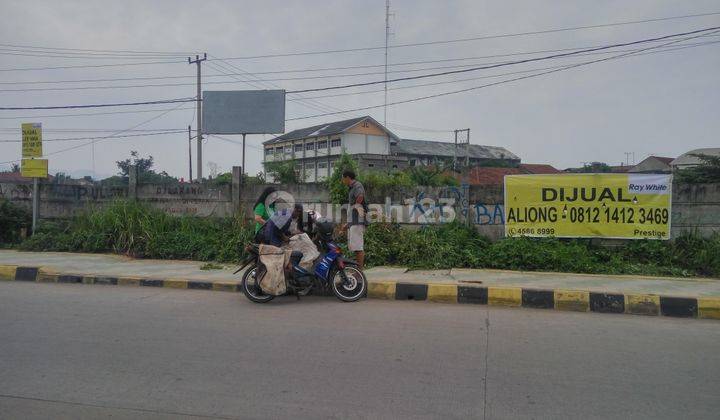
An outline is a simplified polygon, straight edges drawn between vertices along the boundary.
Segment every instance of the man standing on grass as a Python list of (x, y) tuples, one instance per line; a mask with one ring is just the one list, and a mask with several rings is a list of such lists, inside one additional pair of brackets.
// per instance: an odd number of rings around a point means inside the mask
[(348, 245), (349, 250), (354, 253), (360, 269), (363, 270), (365, 257), (364, 250), (364, 236), (366, 224), (367, 206), (364, 187), (360, 182), (355, 179), (357, 175), (351, 170), (345, 170), (342, 174), (341, 182), (349, 188), (348, 202), (349, 200), (347, 229)]

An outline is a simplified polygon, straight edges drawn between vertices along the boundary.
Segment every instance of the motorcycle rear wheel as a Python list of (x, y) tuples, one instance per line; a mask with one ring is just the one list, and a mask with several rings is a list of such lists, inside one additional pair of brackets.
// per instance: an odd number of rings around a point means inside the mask
[(241, 288), (246, 297), (253, 302), (258, 303), (266, 303), (272, 300), (275, 296), (264, 293), (257, 282), (256, 276), (258, 269), (257, 264), (252, 264), (247, 268), (242, 277)]

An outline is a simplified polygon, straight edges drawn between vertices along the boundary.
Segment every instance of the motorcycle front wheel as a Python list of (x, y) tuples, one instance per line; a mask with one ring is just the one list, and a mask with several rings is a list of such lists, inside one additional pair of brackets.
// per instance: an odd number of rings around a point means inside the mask
[(342, 301), (347, 302), (353, 302), (358, 300), (365, 295), (367, 288), (367, 280), (364, 274), (357, 265), (350, 263), (345, 263), (344, 269), (337, 269), (333, 271), (331, 278), (331, 287), (336, 297)]
[(242, 277), (241, 288), (246, 297), (253, 302), (258, 303), (266, 303), (272, 300), (275, 296), (264, 293), (258, 283), (256, 277), (258, 270), (257, 264), (252, 264), (247, 268)]

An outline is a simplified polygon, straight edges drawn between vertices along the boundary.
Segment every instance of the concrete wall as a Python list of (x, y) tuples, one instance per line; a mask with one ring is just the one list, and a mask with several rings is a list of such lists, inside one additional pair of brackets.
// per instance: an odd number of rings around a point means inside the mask
[(720, 232), (720, 183), (715, 184), (673, 185), (673, 192), (671, 218), (671, 236), (675, 237), (684, 231), (697, 232), (706, 236), (714, 232)]
[[(41, 218), (66, 218), (90, 207), (102, 207), (118, 199), (136, 199), (175, 215), (190, 215), (204, 217), (223, 217), (233, 215), (237, 210), (251, 218), (253, 203), (266, 186), (251, 185), (242, 187), (240, 183), (240, 167), (234, 167), (232, 185), (213, 187), (203, 184), (187, 184), (147, 185), (130, 182), (128, 186), (104, 187), (98, 184), (84, 185), (40, 184)], [(368, 190), (368, 198), (376, 214), (382, 214), (386, 220), (393, 220), (409, 225), (418, 226), (446, 221), (454, 217), (462, 221), (468, 220), (482, 234), (495, 239), (502, 237), (504, 232), (503, 187), (498, 186), (472, 186), (465, 189), (458, 187), (377, 188)], [(680, 185), (675, 184), (673, 188), (672, 221), (672, 237), (676, 237), (683, 232), (694, 231), (704, 235), (720, 232), (720, 184)], [(274, 186), (293, 197), (295, 201), (317, 210), (324, 215), (342, 220), (346, 214), (340, 207), (329, 204), (329, 193), (323, 184), (302, 184), (290, 186)], [(14, 184), (0, 183), (0, 196), (31, 210), (32, 196), (32, 184)]]

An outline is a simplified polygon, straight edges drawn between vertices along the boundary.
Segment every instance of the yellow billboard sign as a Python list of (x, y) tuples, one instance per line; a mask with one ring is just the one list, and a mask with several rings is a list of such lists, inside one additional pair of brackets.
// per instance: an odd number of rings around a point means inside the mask
[(22, 158), (42, 157), (42, 128), (41, 123), (21, 123), (22, 135)]
[(670, 232), (672, 176), (668, 175), (620, 174), (556, 174), (552, 175), (510, 175), (505, 177), (505, 234), (509, 237), (527, 236), (540, 237), (596, 237), (630, 239), (669, 239)]
[(48, 159), (22, 159), (21, 164), (21, 174), (23, 177), (34, 178), (47, 178), (48, 174)]

